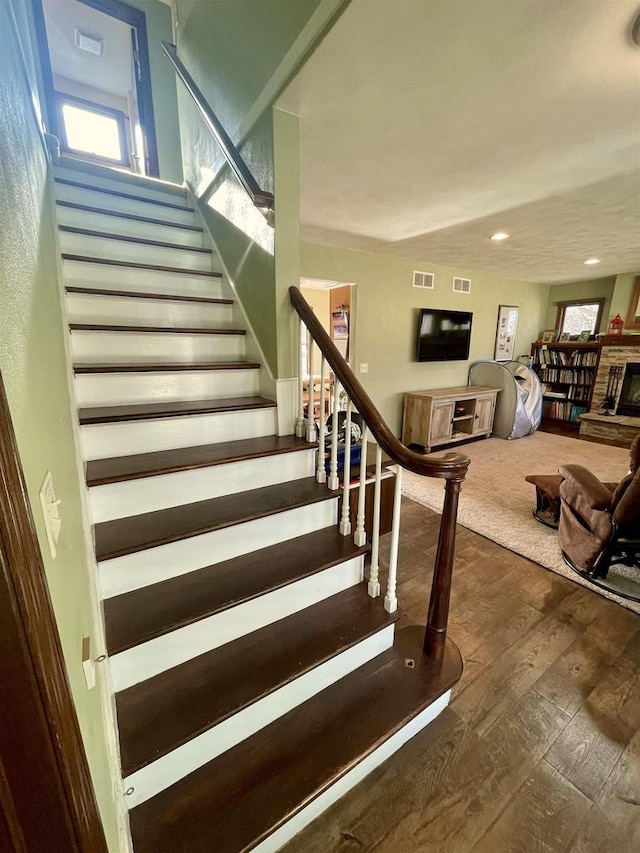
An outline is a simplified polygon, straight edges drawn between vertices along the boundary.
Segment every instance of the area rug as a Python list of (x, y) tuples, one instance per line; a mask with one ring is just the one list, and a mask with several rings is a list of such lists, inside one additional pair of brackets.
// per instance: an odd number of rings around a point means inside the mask
[[(526, 475), (556, 473), (560, 464), (575, 463), (583, 465), (605, 482), (619, 481), (628, 472), (629, 454), (627, 449), (608, 446), (537, 431), (532, 435), (513, 441), (494, 438), (466, 444), (455, 449), (469, 457), (471, 464), (460, 495), (457, 523), (573, 581), (578, 582), (640, 614), (640, 604), (599, 588), (581, 578), (564, 563), (557, 542), (556, 532), (538, 523), (531, 514), (535, 504), (535, 488), (524, 480)], [(404, 470), (402, 493), (413, 501), (441, 513), (443, 500), (442, 480), (423, 477)]]

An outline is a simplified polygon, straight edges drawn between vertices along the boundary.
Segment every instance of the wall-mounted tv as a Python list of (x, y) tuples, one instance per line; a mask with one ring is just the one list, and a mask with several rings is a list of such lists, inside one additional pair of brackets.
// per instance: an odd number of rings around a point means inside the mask
[(422, 308), (420, 312), (417, 346), (417, 361), (437, 361), (466, 360), (469, 356), (472, 321), (472, 312)]

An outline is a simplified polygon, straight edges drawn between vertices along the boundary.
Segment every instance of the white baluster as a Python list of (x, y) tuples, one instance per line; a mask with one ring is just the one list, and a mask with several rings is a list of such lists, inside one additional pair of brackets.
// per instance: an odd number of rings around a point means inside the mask
[(316, 479), (318, 483), (325, 483), (327, 479), (325, 465), (325, 373), (326, 363), (324, 354), (321, 359), (320, 382), (320, 410), (319, 443), (317, 458), (317, 462)]
[(372, 545), (370, 571), (370, 576), (368, 586), (368, 594), (372, 597), (376, 597), (380, 595), (379, 571), (379, 555), (380, 521), (381, 485), (381, 468), (382, 450), (380, 445), (376, 445), (375, 478), (372, 529)]
[(345, 430), (344, 458), (343, 481), (343, 491), (342, 514), (340, 525), (340, 533), (345, 536), (351, 535), (350, 506), (350, 465), (351, 443), (351, 417), (352, 407), (351, 400), (348, 400), (346, 413)]
[(304, 378), (304, 374), (306, 367), (303, 363), (303, 349), (302, 345), (305, 332), (304, 324), (300, 320), (299, 329), (299, 337), (298, 394), (298, 414), (296, 422), (295, 431), (296, 436), (300, 438), (304, 438), (305, 432), (304, 404), (303, 399), (304, 394), (303, 390)]
[(307, 346), (309, 370), (308, 400), (306, 426), (306, 441), (313, 443), (316, 439), (316, 433), (314, 411), (314, 342), (308, 329), (307, 331)]
[(368, 438), (368, 429), (365, 424), (362, 436), (361, 447), (360, 470), (360, 479), (356, 520), (356, 525), (354, 538), (354, 542), (357, 547), (361, 547), (366, 543), (365, 520), (365, 502), (366, 480), (367, 476), (366, 471), (367, 442)]
[(339, 487), (339, 480), (337, 470), (337, 455), (338, 417), (339, 395), (339, 384), (336, 378), (334, 378), (333, 406), (332, 413), (331, 455), (329, 476), (327, 485), (330, 490), (337, 490)]
[(384, 600), (384, 607), (387, 612), (392, 613), (397, 610), (397, 599), (396, 595), (397, 577), (397, 566), (399, 543), (399, 536), (401, 497), (402, 468), (397, 465), (393, 510), (391, 547), (387, 593)]

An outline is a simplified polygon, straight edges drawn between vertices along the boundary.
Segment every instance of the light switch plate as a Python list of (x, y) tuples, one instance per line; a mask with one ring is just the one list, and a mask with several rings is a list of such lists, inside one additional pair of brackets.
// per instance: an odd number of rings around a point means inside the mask
[(52, 558), (56, 558), (56, 548), (59, 538), (62, 524), (59, 512), (59, 508), (61, 501), (56, 498), (54, 486), (51, 472), (47, 471), (39, 491), (39, 496), (44, 518), (45, 524), (46, 535)]
[(368, 363), (360, 363), (360, 365), (359, 369), (361, 374), (368, 373)]

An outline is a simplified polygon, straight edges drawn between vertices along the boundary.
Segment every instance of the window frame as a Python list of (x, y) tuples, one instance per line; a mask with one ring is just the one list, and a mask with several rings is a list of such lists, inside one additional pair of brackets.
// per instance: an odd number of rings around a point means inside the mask
[(592, 334), (598, 334), (601, 330), (601, 325), (604, 309), (605, 301), (605, 297), (596, 297), (594, 298), (576, 299), (557, 302), (556, 328), (559, 335), (563, 333), (563, 327), (566, 309), (570, 307), (586, 305), (598, 305), (595, 327)]
[[(126, 130), (126, 114), (120, 110), (109, 107), (59, 91), (55, 92), (61, 147), (63, 152), (78, 156), (89, 158), (112, 165), (119, 165), (127, 167), (131, 166)], [(115, 119), (117, 124), (122, 158), (111, 158), (89, 152), (84, 150), (71, 147), (68, 141), (63, 109), (66, 104), (80, 108), (87, 112)]]

